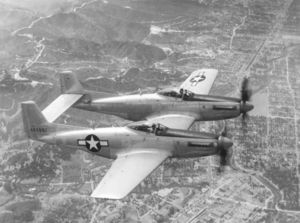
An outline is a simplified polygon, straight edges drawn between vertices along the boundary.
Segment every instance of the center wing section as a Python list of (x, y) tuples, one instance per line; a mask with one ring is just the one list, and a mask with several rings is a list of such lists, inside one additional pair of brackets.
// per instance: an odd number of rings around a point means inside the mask
[(102, 180), (96, 188), (92, 193), (92, 197), (100, 198), (117, 199), (121, 199), (127, 195), (142, 181), (162, 163), (166, 159), (171, 155), (165, 151), (153, 150), (149, 150), (147, 151), (135, 151), (130, 153), (119, 155), (110, 168)]
[(209, 92), (215, 80), (218, 73), (218, 70), (214, 69), (202, 69), (192, 72), (192, 73), (182, 84), (180, 87), (180, 89), (187, 90), (193, 92), (194, 94), (198, 94), (205, 95), (209, 94)]
[(84, 96), (84, 91), (79, 81), (73, 73), (68, 72), (64, 72), (60, 74), (61, 93), (62, 92), (63, 93), (50, 104), (42, 111), (43, 114), (46, 118), (48, 122), (52, 122), (54, 121), (69, 108)]
[(48, 122), (52, 122), (54, 121), (63, 113), (69, 108), (83, 96), (84, 95), (76, 94), (62, 94), (57, 98), (42, 111), (43, 114), (46, 118)]
[(167, 114), (165, 115), (155, 116), (147, 118), (148, 122), (155, 124), (157, 124), (158, 123), (170, 128), (186, 130), (189, 129), (194, 122), (196, 118), (192, 116), (180, 114)]

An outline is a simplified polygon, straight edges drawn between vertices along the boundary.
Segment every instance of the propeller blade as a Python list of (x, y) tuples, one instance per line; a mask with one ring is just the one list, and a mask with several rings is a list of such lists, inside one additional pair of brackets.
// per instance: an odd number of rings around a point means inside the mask
[(250, 101), (252, 95), (252, 91), (249, 86), (249, 78), (245, 77), (242, 82), (241, 89), (241, 99), (243, 103), (248, 102), (246, 101)]
[(228, 163), (226, 161), (227, 154), (227, 150), (223, 148), (222, 148), (220, 152), (220, 166), (224, 166)]
[[(223, 171), (225, 166), (230, 166), (230, 162), (232, 155), (232, 148), (231, 150), (232, 143), (229, 139), (223, 136), (222, 135), (219, 139), (219, 147), (220, 145), (219, 155), (220, 159), (219, 170), (221, 172)], [(227, 134), (226, 126), (225, 125), (223, 133)]]
[(242, 116), (243, 121), (247, 121), (249, 118), (249, 117), (248, 113), (243, 113)]
[(221, 134), (223, 137), (227, 137), (228, 133), (228, 131), (226, 123), (225, 124)]
[(243, 114), (242, 117), (242, 129), (243, 135), (246, 135), (248, 131), (248, 126), (249, 116), (246, 112), (246, 114)]
[(247, 126), (247, 122), (249, 119), (249, 117), (248, 112), (252, 110), (253, 109), (253, 105), (247, 102), (251, 100), (252, 92), (252, 91), (249, 85), (249, 78), (245, 77), (244, 78), (241, 85), (241, 103), (240, 105), (242, 117), (242, 128), (244, 135), (247, 131), (246, 130)]
[(218, 167), (219, 172), (223, 172), (224, 171), (226, 167), (231, 167), (231, 163), (233, 151), (232, 148), (227, 148), (229, 149), (224, 150), (226, 149), (220, 151), (220, 164), (219, 169)]

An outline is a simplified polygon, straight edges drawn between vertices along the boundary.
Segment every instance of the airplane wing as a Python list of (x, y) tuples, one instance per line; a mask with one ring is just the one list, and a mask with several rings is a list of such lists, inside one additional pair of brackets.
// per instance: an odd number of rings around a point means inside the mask
[(178, 129), (186, 130), (190, 128), (190, 127), (194, 122), (196, 118), (192, 116), (180, 114), (165, 114), (167, 115), (154, 116), (147, 118), (147, 121), (154, 124), (159, 123), (166, 126), (167, 127), (171, 128)]
[(119, 155), (94, 191), (93, 191), (91, 196), (97, 198), (120, 199), (124, 197), (128, 194), (142, 181), (162, 163), (166, 159), (169, 157), (169, 153), (165, 151), (151, 150), (146, 151), (135, 152)]
[(42, 111), (43, 114), (49, 123), (54, 121), (63, 113), (69, 108), (83, 96), (82, 94), (62, 94), (57, 98)]
[(187, 90), (192, 92), (196, 94), (200, 94), (205, 95), (209, 94), (209, 92), (213, 84), (218, 73), (219, 72), (215, 69), (202, 69), (192, 72), (192, 73), (182, 84), (180, 87), (180, 89)]

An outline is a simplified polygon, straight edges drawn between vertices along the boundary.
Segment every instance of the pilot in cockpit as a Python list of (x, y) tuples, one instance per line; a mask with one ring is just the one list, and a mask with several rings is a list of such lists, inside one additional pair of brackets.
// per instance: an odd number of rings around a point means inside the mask
[(182, 99), (185, 100), (190, 99), (188, 98), (193, 98), (194, 94), (191, 92), (185, 89), (181, 88), (179, 92)]
[(144, 123), (138, 124), (134, 123), (136, 124), (130, 124), (127, 126), (135, 130), (144, 132), (154, 134), (160, 136), (161, 136), (165, 135), (168, 130), (169, 129), (165, 126), (159, 123), (153, 123), (152, 125), (148, 123)]
[(161, 135), (165, 132), (167, 128), (164, 126), (158, 123), (157, 124), (153, 124), (152, 127), (152, 132), (156, 135)]

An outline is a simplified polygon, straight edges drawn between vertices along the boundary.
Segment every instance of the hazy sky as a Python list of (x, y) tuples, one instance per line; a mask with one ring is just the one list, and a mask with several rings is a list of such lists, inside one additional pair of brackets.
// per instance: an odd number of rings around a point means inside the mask
[(1, 3), (3, 3), (20, 7), (29, 9), (34, 11), (39, 12), (43, 14), (47, 14), (58, 10), (68, 5), (72, 5), (71, 3), (83, 2), (83, 0), (0, 0)]

